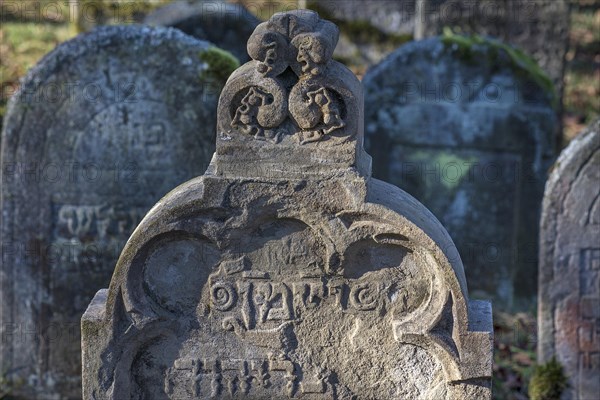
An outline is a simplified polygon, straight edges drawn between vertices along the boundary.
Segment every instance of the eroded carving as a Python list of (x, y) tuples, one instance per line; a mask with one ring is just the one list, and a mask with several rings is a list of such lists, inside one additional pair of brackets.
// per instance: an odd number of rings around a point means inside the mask
[[(317, 14), (307, 11), (274, 16), (268, 21), (258, 26), (249, 41), (248, 51), (253, 60), (244, 66), (245, 74), (232, 76), (224, 91), (231, 91), (231, 105), (223, 104), (232, 114), (230, 127), (244, 134), (252, 135), (257, 139), (267, 139), (278, 143), (283, 135), (293, 136), (297, 143), (304, 144), (318, 141), (335, 132), (339, 132), (348, 125), (347, 119), (356, 119), (356, 115), (349, 114), (347, 110), (357, 94), (340, 80), (335, 80), (342, 66), (331, 58), (338, 39), (338, 29), (332, 23), (319, 19)], [(342, 135), (351, 135), (355, 133), (349, 129)], [(350, 123), (351, 129), (356, 129), (356, 123)]]

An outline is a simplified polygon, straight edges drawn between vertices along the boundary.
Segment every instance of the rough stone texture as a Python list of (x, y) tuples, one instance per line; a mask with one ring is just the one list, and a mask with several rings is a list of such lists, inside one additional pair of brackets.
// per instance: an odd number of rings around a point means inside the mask
[(82, 337), (84, 398), (113, 399), (187, 399), (222, 398), (278, 399), (293, 398), (320, 399), (491, 399), (492, 329), (490, 303), (469, 300), (462, 264), (446, 231), (427, 209), (402, 190), (370, 177), (370, 157), (363, 151), (363, 100), (360, 82), (344, 67), (330, 58), (338, 38), (336, 26), (307, 11), (278, 14), (257, 27), (247, 46), (253, 60), (238, 69), (230, 78), (221, 95), (218, 112), (217, 149), (207, 173), (180, 186), (163, 198), (146, 216), (128, 242), (118, 262), (109, 289), (99, 290), (82, 319)]
[(563, 400), (596, 399), (600, 391), (600, 151), (600, 119), (571, 142), (558, 159), (547, 183), (543, 204), (540, 241), (539, 305), (538, 320), (539, 328), (538, 357), (541, 362), (547, 362), (554, 356), (561, 362), (570, 380), (571, 386), (562, 398)]
[(558, 124), (547, 96), (493, 44), (472, 46), (467, 52), (434, 38), (405, 45), (367, 72), (363, 80), (366, 101), (365, 111), (367, 151), (375, 158), (374, 175), (408, 191), (421, 201), (442, 221), (457, 245), (469, 276), (469, 286), (474, 293), (494, 296), (496, 300), (508, 307), (520, 299), (533, 300), (535, 296), (537, 265), (537, 237), (540, 207), (547, 170), (553, 159), (554, 140)]
[(154, 26), (167, 26), (176, 28), (199, 39), (207, 40), (228, 51), (235, 55), (242, 63), (249, 60), (245, 45), (248, 39), (260, 21), (241, 4), (231, 4), (221, 1), (203, 1), (177, 1), (156, 9), (145, 18), (144, 23)]
[(59, 46), (30, 71), (9, 106), (2, 135), (2, 265), (0, 271), (1, 370), (9, 379), (25, 381), (19, 392), (26, 398), (54, 399), (81, 398), (79, 323), (82, 314), (99, 287), (107, 285), (125, 241), (151, 206), (174, 186), (202, 173), (207, 167), (214, 149), (214, 132), (219, 88), (209, 86), (202, 76), (208, 67), (199, 60), (209, 45), (173, 29), (133, 26), (101, 28)]
[(445, 27), (460, 28), (462, 32), (491, 36), (522, 49), (534, 59), (553, 81), (559, 98), (562, 98), (564, 73), (566, 64), (565, 57), (568, 47), (570, 4), (569, 0), (488, 0), (484, 1), (466, 0), (425, 0), (423, 25), (424, 37), (440, 35)]

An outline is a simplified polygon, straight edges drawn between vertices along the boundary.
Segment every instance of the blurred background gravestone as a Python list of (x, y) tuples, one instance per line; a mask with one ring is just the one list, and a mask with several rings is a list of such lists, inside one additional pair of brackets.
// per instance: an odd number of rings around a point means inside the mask
[(144, 23), (153, 26), (167, 26), (176, 28), (189, 35), (211, 42), (221, 48), (229, 51), (242, 62), (248, 61), (249, 57), (246, 50), (247, 41), (260, 20), (252, 14), (241, 4), (231, 4), (223, 1), (203, 0), (194, 1), (177, 1), (154, 10), (144, 19)]
[(565, 0), (390, 0), (307, 0), (307, 6), (333, 17), (341, 25), (342, 35), (356, 36), (354, 31), (362, 31), (363, 43), (354, 45), (342, 43), (346, 46), (339, 49), (335, 56), (350, 60), (353, 64), (364, 63), (368, 67), (380, 61), (389, 51), (389, 47), (383, 46), (384, 42), (398, 45), (413, 38), (419, 40), (430, 37), (441, 35), (446, 27), (458, 34), (489, 36), (521, 49), (533, 58), (554, 83), (560, 106), (562, 99), (565, 62), (569, 39), (569, 20), (570, 2)]
[(142, 22), (146, 14), (159, 6), (170, 3), (173, 0), (68, 0), (70, 4), (70, 12), (72, 15), (72, 21), (80, 32), (89, 31), (98, 26), (107, 25), (118, 25)]
[(563, 78), (565, 70), (565, 57), (568, 47), (570, 1), (566, 0), (487, 0), (483, 1), (463, 0), (417, 0), (422, 8), (420, 12), (421, 19), (417, 19), (417, 25), (422, 23), (421, 31), (424, 38), (442, 34), (445, 27), (462, 34), (474, 34), (493, 37), (522, 50), (534, 60), (551, 79), (556, 89), (558, 98), (562, 100)]
[(335, 22), (340, 27), (340, 42), (334, 53), (334, 57), (364, 74), (366, 68), (380, 61), (388, 54), (396, 48), (412, 39), (415, 25), (414, 14), (416, 5), (415, 0), (306, 0), (306, 8), (317, 11), (323, 17)]
[(554, 356), (563, 365), (570, 382), (567, 392), (561, 399), (570, 400), (597, 398), (600, 393), (600, 120), (598, 120), (571, 142), (558, 159), (547, 183), (544, 198), (540, 236), (539, 301), (538, 323), (539, 327), (538, 358), (539, 363), (549, 362)]
[[(59, 46), (30, 71), (9, 106), (2, 135), (2, 250), (0, 318), (2, 325), (0, 350), (4, 377), (21, 386), (14, 392), (28, 398), (81, 398), (79, 319), (96, 290), (108, 284), (116, 260), (127, 238), (151, 206), (176, 185), (204, 171), (214, 150), (215, 113), (220, 85), (236, 65), (232, 57), (208, 44), (173, 29), (132, 26), (128, 27), (103, 27)], [(205, 60), (215, 59), (215, 55), (226, 58), (213, 66)]]
[(392, 182), (412, 194), (421, 201), (439, 218), (450, 233), (458, 247), (468, 275), (472, 293), (492, 295), (499, 304), (510, 308), (518, 298), (530, 304), (535, 296), (537, 261), (537, 237), (540, 206), (547, 170), (553, 160), (555, 134), (559, 126), (551, 104), (550, 83), (538, 80), (516, 61), (501, 42), (489, 40), (478, 43), (465, 43), (462, 37), (451, 37), (426, 39), (405, 45), (367, 72), (363, 80), (365, 88), (365, 124), (368, 150), (374, 159), (374, 176)]

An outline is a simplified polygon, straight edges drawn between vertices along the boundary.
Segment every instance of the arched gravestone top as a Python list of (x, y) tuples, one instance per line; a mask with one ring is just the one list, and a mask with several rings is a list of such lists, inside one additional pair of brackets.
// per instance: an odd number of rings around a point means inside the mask
[(173, 29), (131, 26), (101, 28), (60, 45), (29, 72), (17, 94), (11, 99), (2, 134), (2, 249), (0, 319), (3, 328), (0, 346), (2, 369), (9, 379), (25, 381), (17, 393), (29, 398), (40, 396), (81, 399), (79, 320), (98, 287), (107, 285), (123, 245), (137, 224), (154, 203), (176, 185), (202, 173), (206, 168), (213, 150), (218, 88), (211, 87), (202, 76), (208, 68), (199, 57), (211, 46)]
[(537, 265), (537, 245), (540, 205), (546, 173), (553, 159), (555, 134), (558, 126), (549, 95), (536, 84), (528, 74), (519, 68), (502, 48), (503, 43), (492, 40), (464, 48), (438, 37), (404, 45), (368, 71), (364, 77), (366, 146), (374, 158), (374, 176), (397, 185), (424, 203), (444, 224), (456, 243), (466, 268), (471, 290), (480, 295), (491, 295), (506, 307), (519, 304), (519, 300), (531, 303), (535, 297)]
[(144, 23), (153, 26), (167, 26), (176, 28), (187, 34), (203, 40), (209, 41), (235, 55), (242, 63), (249, 60), (245, 44), (260, 20), (249, 12), (242, 4), (232, 4), (224, 1), (204, 0), (197, 1), (177, 1), (161, 7), (153, 11), (144, 19)]
[(562, 363), (571, 383), (564, 399), (592, 399), (600, 393), (600, 286), (600, 119), (576, 137), (560, 155), (546, 185), (541, 222), (538, 319), (539, 327), (538, 357), (541, 362), (549, 362), (553, 356)]
[(491, 304), (469, 300), (461, 262), (445, 229), (420, 203), (398, 188), (371, 178), (369, 158), (362, 148), (362, 89), (356, 77), (330, 57), (337, 41), (337, 27), (308, 10), (277, 14), (257, 28), (247, 44), (253, 60), (240, 67), (229, 79), (219, 100), (216, 152), (206, 173), (170, 191), (146, 216), (128, 242), (118, 262), (109, 289), (99, 290), (82, 319), (85, 398), (127, 399), (132, 398), (178, 399), (227, 398), (274, 399), (294, 398), (323, 399), (382, 398), (490, 399), (492, 340)]

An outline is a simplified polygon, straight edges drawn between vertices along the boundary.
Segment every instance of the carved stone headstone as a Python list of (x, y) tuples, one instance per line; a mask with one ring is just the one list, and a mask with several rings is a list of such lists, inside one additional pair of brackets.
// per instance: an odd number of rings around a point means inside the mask
[(82, 319), (84, 398), (120, 399), (139, 398), (170, 399), (241, 398), (258, 399), (305, 398), (309, 399), (394, 398), (427, 399), (489, 399), (492, 349), (491, 304), (469, 300), (462, 264), (445, 229), (424, 207), (400, 189), (370, 177), (370, 158), (363, 150), (362, 87), (354, 75), (331, 57), (338, 35), (335, 25), (305, 11), (276, 14), (256, 29), (247, 46), (252, 59), (232, 74), (221, 95), (218, 112), (217, 149), (207, 173), (176, 188), (149, 212), (129, 240), (117, 264), (109, 289), (100, 289)]
[(208, 85), (202, 75), (210, 68), (199, 59), (210, 45), (172, 29), (131, 26), (101, 28), (59, 46), (32, 69), (10, 103), (2, 136), (2, 244), (2, 262), (0, 270), (1, 371), (13, 382), (22, 381), (18, 391), (26, 398), (81, 398), (79, 323), (81, 316), (98, 288), (108, 284), (118, 257), (129, 235), (153, 204), (175, 186), (204, 172), (214, 151), (214, 134), (219, 89)]
[(246, 42), (260, 21), (257, 17), (253, 15), (241, 4), (233, 4), (222, 1), (208, 0), (197, 0), (195, 1), (177, 1), (166, 5), (155, 10), (145, 17), (144, 23), (153, 26), (164, 26), (173, 27), (197, 38), (209, 41), (221, 48), (231, 52), (243, 63), (250, 59), (246, 51)]
[(535, 296), (537, 265), (537, 243), (540, 207), (547, 170), (553, 159), (554, 139), (558, 124), (548, 96), (494, 41), (466, 48), (434, 38), (408, 44), (400, 48), (379, 64), (368, 71), (364, 78), (366, 135), (367, 149), (374, 158), (374, 175), (401, 187), (423, 202), (443, 223), (456, 243), (468, 273), (470, 289), (487, 296), (492, 295), (507, 307), (521, 299), (532, 302)]
[(539, 327), (538, 358), (541, 363), (550, 361), (553, 356), (562, 364), (570, 380), (570, 386), (562, 400), (595, 399), (600, 392), (600, 152), (600, 119), (576, 137), (560, 155), (546, 185), (541, 222), (538, 323)]

